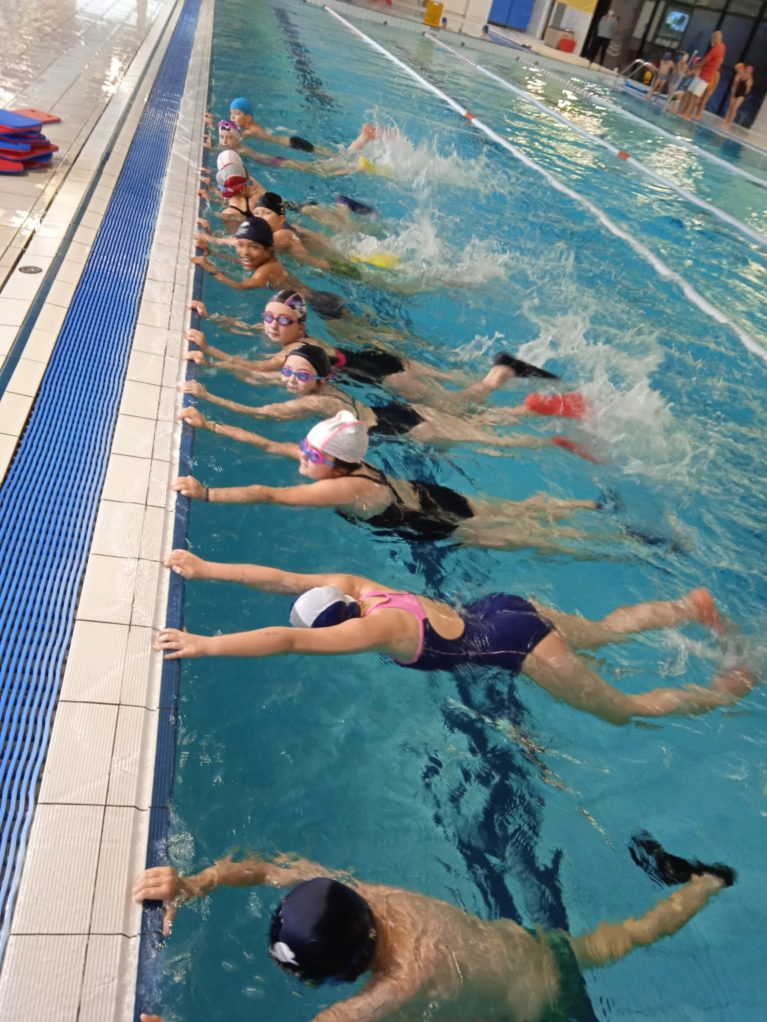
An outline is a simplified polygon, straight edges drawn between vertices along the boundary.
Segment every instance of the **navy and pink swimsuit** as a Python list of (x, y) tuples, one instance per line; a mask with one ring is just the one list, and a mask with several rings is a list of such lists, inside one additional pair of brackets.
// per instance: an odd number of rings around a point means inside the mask
[(533, 605), (521, 597), (507, 594), (492, 594), (469, 605), (459, 613), (465, 626), (461, 635), (454, 639), (445, 638), (434, 629), (418, 599), (414, 595), (401, 593), (367, 592), (364, 597), (382, 597), (382, 602), (366, 611), (367, 615), (385, 609), (402, 609), (413, 615), (419, 622), (421, 635), (417, 655), (409, 662), (395, 661), (402, 666), (422, 670), (451, 670), (458, 666), (469, 664), (480, 666), (505, 668), (515, 675), (520, 673), (525, 659), (547, 635), (553, 631), (553, 625), (540, 616)]

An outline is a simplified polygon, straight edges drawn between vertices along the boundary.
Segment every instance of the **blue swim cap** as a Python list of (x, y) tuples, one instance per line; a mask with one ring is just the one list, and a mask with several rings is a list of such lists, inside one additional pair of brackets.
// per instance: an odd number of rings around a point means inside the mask
[(250, 101), (245, 97), (237, 97), (230, 102), (230, 110), (234, 109), (238, 110), (244, 114), (252, 116), (252, 106)]
[(375, 949), (376, 936), (375, 921), (368, 903), (350, 887), (330, 878), (316, 878), (297, 885), (281, 902), (272, 917), (269, 935), (269, 954), (283, 968), (303, 980), (318, 983), (331, 981), (351, 982), (368, 969)]

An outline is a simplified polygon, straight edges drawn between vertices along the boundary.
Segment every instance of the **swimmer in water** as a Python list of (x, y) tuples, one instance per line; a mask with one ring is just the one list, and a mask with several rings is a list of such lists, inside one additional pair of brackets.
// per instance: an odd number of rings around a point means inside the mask
[[(289, 146), (322, 156), (322, 159), (298, 160), (264, 154), (242, 143), (243, 137), (254, 137), (241, 129), (233, 116), (229, 121), (223, 120), (218, 123), (219, 144), (225, 148), (239, 151), (243, 157), (263, 165), (298, 171), (324, 177), (343, 176), (357, 173), (360, 169), (359, 162), (350, 162), (345, 158), (345, 154), (355, 154), (369, 142), (377, 137), (377, 130), (370, 124), (363, 125), (359, 135), (347, 148), (336, 152), (321, 147)], [(283, 137), (277, 137), (283, 140), (277, 144), (289, 145), (289, 141)], [(276, 141), (276, 138), (263, 139), (267, 141)]]
[(401, 666), (423, 671), (452, 670), (468, 666), (503, 669), (511, 677), (523, 674), (565, 704), (619, 727), (637, 718), (656, 718), (671, 715), (698, 715), (735, 703), (756, 685), (755, 677), (744, 667), (735, 667), (713, 679), (709, 687), (660, 688), (639, 694), (626, 694), (604, 681), (575, 650), (596, 649), (645, 631), (698, 623), (721, 635), (727, 627), (707, 589), (696, 589), (677, 600), (647, 602), (618, 608), (599, 622), (563, 613), (515, 595), (492, 594), (458, 609), (426, 597), (391, 588), (367, 578), (344, 573), (302, 574), (256, 565), (209, 563), (185, 550), (173, 550), (164, 564), (184, 578), (237, 582), (257, 590), (298, 596), (290, 613), (291, 627), (270, 627), (241, 633), (201, 636), (171, 628), (160, 631), (155, 645), (170, 659), (215, 656), (256, 657), (296, 654), (325, 656), (369, 652), (383, 654)]
[[(508, 448), (516, 447), (535, 448), (550, 446), (555, 442), (548, 438), (528, 435), (502, 436), (482, 428), (480, 411), (470, 421), (447, 411), (395, 401), (368, 406), (351, 397), (331, 383), (332, 367), (329, 356), (322, 347), (305, 342), (291, 349), (280, 370), (280, 380), (291, 396), (291, 400), (254, 407), (214, 395), (196, 380), (185, 383), (183, 391), (220, 407), (259, 418), (281, 420), (300, 420), (312, 417), (330, 417), (347, 408), (376, 436), (401, 437), (423, 443), (446, 444), (461, 442), (488, 444)], [(194, 428), (205, 429), (234, 440), (262, 447), (270, 442), (258, 434), (205, 417), (197, 407), (186, 407), (179, 414), (179, 418)], [(505, 379), (502, 367), (492, 367), (486, 378), (499, 377), (496, 386), (502, 386)]]
[[(242, 219), (255, 215), (255, 200), (264, 193), (264, 186), (249, 174), (237, 153), (230, 150), (226, 150), (218, 155), (217, 164), (216, 182), (220, 194), (227, 204), (216, 213), (227, 222), (234, 221), (234, 227)], [(210, 195), (206, 190), (205, 197), (210, 200)]]
[[(193, 876), (182, 877), (172, 866), (146, 868), (133, 885), (133, 900), (163, 902), (163, 933), (168, 936), (180, 905), (209, 895), (219, 886), (293, 888), (273, 910), (266, 947), (272, 960), (295, 979), (318, 985), (351, 982), (370, 972), (363, 988), (314, 1016), (314, 1022), (358, 1022), (383, 1019), (477, 1020), (495, 1018), (515, 1022), (570, 1022), (594, 1015), (580, 970), (601, 968), (679, 931), (718, 894), (737, 880), (735, 870), (722, 863), (710, 865), (669, 854), (646, 831), (633, 836), (628, 848), (633, 859), (657, 884), (680, 887), (639, 917), (603, 923), (578, 937), (563, 930), (526, 929), (510, 919), (485, 920), (442, 900), (397, 887), (358, 881), (346, 872), (330, 870), (314, 862), (283, 853), (270, 860), (254, 854), (237, 862), (228, 856)], [(141, 1014), (142, 1022), (162, 1022), (160, 1016)]]
[[(290, 349), (307, 342), (320, 347), (330, 356), (335, 375), (355, 382), (380, 385), (413, 402), (426, 403), (435, 406), (467, 409), (486, 400), (490, 393), (513, 377), (557, 379), (556, 375), (503, 353), (495, 359), (499, 369), (486, 375), (481, 381), (472, 381), (463, 373), (447, 369), (438, 369), (426, 363), (403, 357), (381, 346), (358, 349), (336, 346), (308, 334), (306, 327), (308, 308), (302, 293), (284, 288), (267, 303), (260, 328), (268, 341), (281, 347), (279, 353), (267, 359), (254, 360), (232, 355), (209, 344), (200, 330), (190, 330), (187, 338), (201, 350), (190, 352), (187, 357), (199, 365), (209, 361), (247, 379), (247, 374), (280, 371)], [(256, 332), (256, 327), (234, 320), (235, 328), (247, 333)], [(447, 381), (462, 385), (461, 391), (448, 390), (444, 385)], [(195, 311), (207, 317), (207, 309), (200, 303), (194, 303)], [(233, 323), (216, 316), (216, 321), (225, 327)]]
[(243, 280), (236, 280), (217, 268), (205, 255), (193, 256), (191, 261), (213, 276), (213, 278), (230, 287), (240, 290), (258, 288), (280, 288), (292, 284), (292, 277), (275, 256), (272, 230), (263, 218), (253, 217), (241, 222), (235, 234), (235, 247), (237, 259), (247, 275)]
[(307, 288), (284, 267), (274, 253), (274, 241), (272, 229), (264, 219), (257, 217), (252, 217), (241, 222), (235, 233), (235, 247), (236, 257), (246, 274), (243, 279), (237, 280), (223, 272), (205, 255), (191, 256), (191, 262), (212, 275), (214, 279), (234, 289), (247, 290), (258, 288), (288, 288), (302, 296), (323, 318), (340, 319), (348, 315), (343, 299), (334, 293)]
[[(331, 150), (325, 150), (298, 136), (286, 136), (276, 135), (266, 129), (254, 120), (252, 105), (249, 99), (241, 96), (231, 100), (229, 122), (241, 137), (256, 138), (260, 140), (296, 150), (312, 153), (316, 151), (329, 154)], [(209, 123), (213, 120), (212, 116), (208, 115)]]
[[(325, 271), (350, 272), (359, 275), (359, 269), (353, 264), (347, 264), (343, 259), (343, 254), (335, 252), (331, 241), (327, 236), (293, 224), (287, 225), (285, 203), (281, 196), (274, 192), (265, 191), (260, 194), (251, 194), (240, 210), (242, 220), (255, 216), (266, 221), (272, 229), (274, 250), (278, 253), (286, 255)], [(197, 221), (209, 229), (195, 234), (195, 245), (206, 253), (210, 245), (228, 247), (236, 245), (235, 235), (218, 236), (211, 233), (209, 226), (205, 221)]]
[(298, 461), (299, 473), (311, 481), (307, 484), (285, 487), (258, 485), (208, 488), (192, 476), (179, 477), (171, 488), (191, 499), (220, 503), (255, 504), (264, 503), (295, 507), (329, 507), (352, 523), (365, 523), (380, 533), (398, 535), (410, 540), (435, 541), (449, 538), (461, 545), (510, 550), (533, 547), (546, 551), (565, 551), (578, 555), (578, 549), (563, 545), (562, 539), (582, 540), (601, 538), (558, 523), (579, 510), (597, 511), (600, 505), (595, 500), (557, 499), (541, 493), (521, 501), (471, 498), (442, 485), (426, 481), (394, 479), (363, 461), (368, 447), (368, 427), (347, 410), (314, 426), (300, 444), (279, 442), (260, 437), (258, 446), (268, 453)]

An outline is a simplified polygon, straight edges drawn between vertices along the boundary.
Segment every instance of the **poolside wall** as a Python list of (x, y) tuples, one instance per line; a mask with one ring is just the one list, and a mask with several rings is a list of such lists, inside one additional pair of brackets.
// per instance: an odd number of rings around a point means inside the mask
[[(140, 912), (130, 899), (131, 883), (145, 861), (158, 720), (163, 716), (160, 698), (161, 657), (150, 649), (152, 629), (165, 623), (167, 577), (160, 564), (172, 531), (176, 501), (167, 486), (175, 472), (180, 431), (176, 422), (177, 384), (186, 367), (180, 359), (192, 279), (189, 262), (197, 207), (202, 122), (207, 94), (213, 0), (202, 0), (198, 28), (168, 159), (170, 187), (162, 195), (151, 249), (145, 254), (141, 292), (111, 448), (103, 450), (105, 476), (45, 766), (0, 977), (0, 1017), (9, 1022), (33, 1019), (61, 1022), (132, 1019)], [(38, 390), (49, 360), (56, 355), (58, 335), (99, 233), (183, 4), (170, 1), (132, 66), (114, 107), (111, 102), (60, 190), (72, 223), (63, 223), (64, 207), (51, 208), (51, 234), (46, 236), (46, 222), (24, 252), (25, 261), (45, 260), (56, 276), (38, 307), (28, 301), (14, 338), (14, 371), (0, 407), (5, 469), (11, 461), (38, 402)], [(94, 332), (85, 358), (99, 358), (99, 332)], [(165, 183), (165, 166), (156, 166), (159, 180), (146, 186)]]

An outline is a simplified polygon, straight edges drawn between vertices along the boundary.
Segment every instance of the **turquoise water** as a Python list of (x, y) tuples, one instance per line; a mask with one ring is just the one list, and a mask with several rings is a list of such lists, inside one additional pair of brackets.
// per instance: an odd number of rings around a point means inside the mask
[[(330, 199), (339, 189), (377, 206), (385, 228), (377, 243), (401, 254), (408, 274), (430, 290), (407, 297), (297, 267), (302, 280), (340, 293), (404, 335), (403, 352), (480, 373), (502, 347), (545, 364), (588, 392), (599, 410), (594, 423), (566, 429), (600, 453), (604, 463), (594, 465), (553, 449), (498, 459), (474, 447), (438, 452), (401, 441), (376, 442), (369, 459), (396, 474), (431, 478), (467, 493), (521, 498), (540, 490), (565, 497), (618, 493), (623, 510), (602, 517), (619, 538), (594, 559), (464, 549), (380, 539), (326, 511), (194, 505), (189, 546), (206, 559), (266, 563), (294, 570), (346, 570), (457, 601), (504, 589), (596, 618), (621, 603), (673, 596), (704, 582), (745, 633), (751, 657), (763, 662), (764, 585), (763, 408), (767, 369), (727, 325), (706, 315), (589, 214), (468, 125), (321, 11), (302, 4), (282, 4), (282, 21), (268, 4), (217, 3), (211, 108), (223, 115), (234, 94), (252, 95), (260, 122), (317, 140), (347, 142), (365, 118), (396, 125), (409, 141), (381, 145), (371, 156), (392, 168), (393, 180), (360, 175), (335, 181), (258, 167), (258, 178), (293, 201)], [(188, 872), (233, 849), (291, 850), (374, 881), (398, 884), (449, 900), (487, 918), (505, 914), (529, 925), (567, 926), (574, 932), (648, 909), (659, 893), (629, 859), (625, 846), (632, 833), (645, 826), (674, 851), (733, 862), (741, 880), (675, 938), (587, 978), (597, 1018), (756, 1019), (766, 994), (758, 937), (765, 925), (760, 879), (765, 774), (764, 695), (760, 690), (731, 712), (615, 729), (561, 705), (521, 678), (411, 674), (372, 655), (352, 658), (190, 662), (184, 666), (172, 846), (174, 862)], [(640, 239), (741, 329), (765, 344), (765, 251), (543, 116), (420, 38), (365, 24), (365, 30)], [(162, 1006), (168, 1019), (308, 1019), (341, 992), (297, 986), (270, 964), (264, 947), (273, 891), (221, 891), (204, 903), (182, 909), (166, 953)], [(758, 229), (765, 230), (764, 191), (686, 153), (680, 168), (670, 143), (573, 94), (569, 109), (616, 141), (631, 131), (631, 151)], [(705, 683), (723, 661), (703, 631), (688, 629), (647, 636), (597, 654), (605, 677), (634, 692), (659, 684)], [(186, 623), (191, 632), (233, 631), (286, 621), (290, 601), (218, 584), (188, 585)], [(195, 473), (209, 485), (296, 483), (294, 466), (204, 433), (195, 439)], [(240, 295), (207, 278), (203, 294), (210, 308), (258, 320), (265, 294)], [(562, 86), (483, 53), (482, 60), (554, 105), (562, 100)], [(251, 404), (275, 397), (209, 369), (203, 377), (210, 390)], [(209, 340), (233, 351), (251, 351), (252, 343), (206, 324)], [(298, 439), (301, 426), (265, 423), (270, 438)], [(657, 544), (625, 540), (629, 530), (666, 540)], [(737, 158), (755, 173), (767, 173), (751, 152)], [(517, 403), (523, 388), (498, 395), (499, 406)], [(325, 323), (311, 316), (310, 332), (331, 339)], [(304, 51), (289, 48), (286, 14)], [(219, 418), (253, 428), (253, 421), (224, 413)], [(370, 238), (339, 239), (363, 250)], [(552, 433), (545, 420), (528, 429)]]

